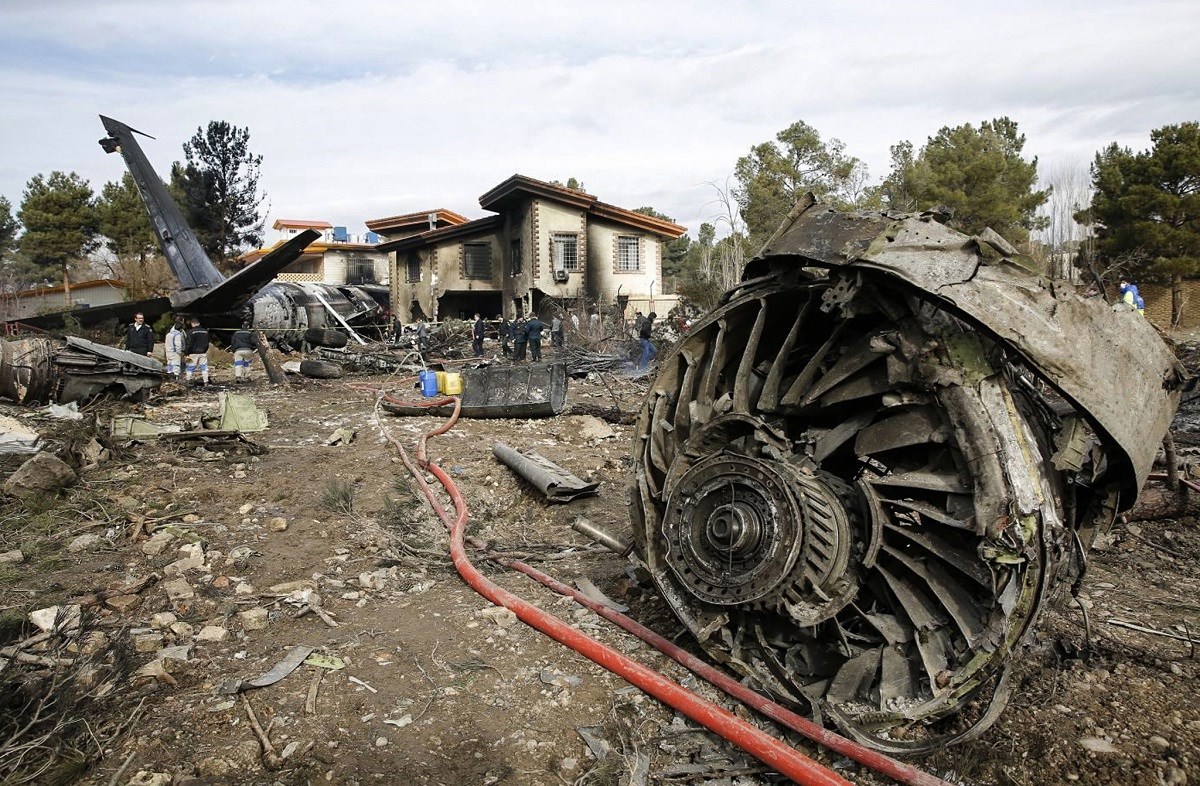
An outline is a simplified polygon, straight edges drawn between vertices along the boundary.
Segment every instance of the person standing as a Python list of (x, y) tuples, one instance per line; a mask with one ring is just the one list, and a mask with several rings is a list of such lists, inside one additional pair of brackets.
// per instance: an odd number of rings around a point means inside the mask
[(564, 344), (563, 323), (560, 314), (556, 313), (552, 318), (550, 332), (552, 344), (555, 348), (562, 348)]
[(249, 331), (250, 324), (244, 321), (240, 329), (232, 334), (230, 345), (230, 349), (233, 354), (235, 383), (250, 382), (250, 369), (252, 358), (256, 350), (253, 334)]
[(570, 318), (573, 328), (576, 334), (578, 334), (580, 327), (580, 322), (579, 317), (577, 313), (571, 312)]
[(651, 339), (653, 323), (657, 316), (655, 312), (652, 311), (643, 319), (638, 333), (642, 351), (639, 366), (640, 369), (646, 369), (651, 361), (656, 355), (656, 350)]
[(497, 316), (499, 335), (501, 342), (502, 354), (505, 358), (511, 356), (512, 350), (510, 345), (512, 337), (512, 323), (507, 318), (502, 315)]
[(545, 325), (535, 314), (527, 321), (526, 326), (528, 344), (530, 356), (532, 362), (540, 362), (541, 358), (541, 347), (542, 335)]
[(642, 326), (645, 320), (645, 315), (639, 310), (635, 312), (635, 316), (633, 322), (633, 334), (640, 337)]
[(194, 373), (200, 372), (202, 383), (206, 387), (209, 382), (209, 376), (207, 352), (210, 344), (207, 330), (202, 327), (198, 318), (192, 317), (190, 321), (191, 328), (186, 335), (184, 342), (184, 353), (186, 357), (186, 369), (185, 376), (186, 382), (190, 384)]
[(485, 332), (485, 326), (480, 314), (476, 313), (474, 316), (474, 321), (472, 329), (472, 348), (474, 357), (483, 357), (483, 347)]
[(146, 356), (151, 354), (155, 341), (154, 333), (150, 327), (145, 324), (144, 314), (137, 313), (132, 324), (127, 327), (127, 333), (125, 341), (125, 350), (139, 355)]
[(525, 361), (526, 347), (528, 339), (527, 324), (523, 317), (519, 316), (513, 325), (513, 361), (519, 363)]
[(167, 364), (167, 373), (177, 381), (181, 378), (183, 371), (183, 347), (185, 338), (184, 327), (184, 321), (182, 317), (177, 317), (173, 323), (165, 338), (165, 352)]
[(425, 352), (428, 340), (428, 327), (425, 320), (425, 317), (422, 315), (418, 317), (416, 329), (416, 339), (418, 352), (423, 354)]

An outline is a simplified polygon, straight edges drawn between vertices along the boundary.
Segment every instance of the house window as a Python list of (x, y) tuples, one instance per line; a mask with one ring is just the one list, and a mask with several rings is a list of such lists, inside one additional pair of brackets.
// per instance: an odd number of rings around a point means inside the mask
[(640, 238), (633, 236), (618, 236), (617, 243), (616, 272), (640, 272), (642, 268), (640, 253)]
[(419, 282), (421, 279), (421, 274), (420, 259), (416, 253), (411, 253), (407, 256), (406, 263), (406, 280), (410, 283)]
[(514, 238), (510, 240), (511, 275), (520, 275), (523, 271), (522, 243), (520, 238)]
[(374, 263), (372, 259), (360, 257), (353, 257), (348, 260), (346, 284), (376, 284)]
[(576, 271), (580, 269), (578, 262), (578, 236), (574, 234), (555, 234), (552, 238), (552, 257), (554, 270)]
[(470, 279), (490, 279), (492, 275), (492, 251), (490, 243), (463, 243), (463, 277)]

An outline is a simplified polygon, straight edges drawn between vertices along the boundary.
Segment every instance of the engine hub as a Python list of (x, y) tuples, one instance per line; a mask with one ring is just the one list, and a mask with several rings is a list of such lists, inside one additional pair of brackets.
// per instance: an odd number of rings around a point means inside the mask
[(846, 585), (849, 565), (850, 531), (847, 515), (836, 493), (820, 480), (787, 463), (719, 452), (692, 465), (675, 485), (662, 527), (667, 545), (667, 563), (681, 584), (701, 601), (721, 606), (786, 607), (802, 605), (808, 608), (829, 605), (832, 587)]

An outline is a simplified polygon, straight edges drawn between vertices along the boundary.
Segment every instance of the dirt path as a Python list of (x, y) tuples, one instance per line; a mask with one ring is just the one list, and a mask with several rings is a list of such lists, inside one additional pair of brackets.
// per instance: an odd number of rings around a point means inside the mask
[[(95, 739), (75, 738), (83, 764), (59, 782), (114, 783), (410, 783), (419, 784), (777, 783), (759, 767), (606, 672), (514, 620), (466, 587), (445, 560), (446, 535), (379, 434), (372, 399), (352, 387), (386, 383), (379, 377), (251, 390), (270, 416), (270, 430), (250, 436), (268, 450), (256, 456), (246, 445), (149, 442), (121, 448), (61, 499), (11, 504), (0, 522), (0, 552), (21, 548), (24, 562), (0, 565), (1, 645), (23, 634), (13, 619), (87, 592), (160, 574), (162, 580), (140, 593), (86, 608), (87, 625), (106, 634), (108, 692), (90, 701)], [(985, 784), (1181, 784), (1200, 778), (1200, 696), (1191, 646), (1109, 624), (1111, 619), (1200, 638), (1200, 538), (1192, 518), (1116, 527), (1093, 556), (1079, 601), (1089, 608), (1091, 649), (1081, 613), (1065, 601), (1050, 614), (1020, 667), (1015, 702), (983, 740), (939, 753), (923, 765), (957, 782)], [(564, 416), (546, 421), (464, 421), (430, 449), (461, 486), (473, 513), (469, 532), (502, 550), (527, 554), (566, 582), (584, 575), (646, 623), (673, 638), (683, 630), (623, 559), (593, 547), (569, 527), (579, 515), (618, 532), (627, 529), (625, 486), (632, 427)], [(495, 440), (539, 451), (585, 478), (602, 481), (600, 496), (550, 507), (490, 455)], [(605, 622), (513, 574), (486, 567), (503, 586), (539, 602), (574, 625), (693, 686), (696, 681)], [(267, 769), (240, 697), (220, 692), (226, 680), (262, 675), (298, 645), (313, 647), (326, 665), (305, 664), (276, 684), (244, 693), (283, 763)], [(216, 389), (160, 398), (141, 411), (154, 421), (178, 423), (216, 412)], [(572, 383), (570, 401), (635, 408), (645, 386), (621, 380)], [(382, 417), (378, 421), (408, 443), (438, 419)], [(814, 753), (856, 783), (884, 783), (837, 756)], [(352, 444), (324, 445), (339, 428), (357, 432)], [(338, 626), (297, 610), (318, 604)], [(89, 534), (97, 541), (72, 553), (66, 545)], [(152, 667), (162, 647), (184, 647)], [(155, 539), (129, 535), (155, 528)]]

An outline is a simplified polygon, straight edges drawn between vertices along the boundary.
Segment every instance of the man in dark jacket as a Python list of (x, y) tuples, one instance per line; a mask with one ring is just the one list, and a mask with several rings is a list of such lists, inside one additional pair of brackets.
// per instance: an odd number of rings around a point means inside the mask
[(536, 362), (540, 362), (541, 358), (541, 347), (542, 335), (545, 325), (535, 314), (526, 323), (526, 327), (528, 344), (531, 361)]
[(485, 325), (479, 313), (474, 314), (474, 321), (472, 329), (472, 346), (474, 357), (482, 357), (484, 353), (483, 347), (485, 332)]
[(186, 362), (185, 381), (190, 384), (194, 373), (200, 371), (202, 384), (207, 387), (209, 379), (207, 352), (210, 344), (207, 330), (202, 327), (198, 318), (192, 317), (190, 321), (191, 327), (184, 340), (184, 351)]
[(513, 362), (521, 362), (525, 361), (526, 346), (528, 338), (527, 324), (523, 317), (518, 316), (512, 327), (513, 337)]
[(642, 352), (639, 364), (639, 369), (646, 369), (651, 361), (656, 356), (656, 350), (651, 339), (653, 323), (657, 316), (655, 312), (651, 311), (642, 321), (639, 331), (639, 339), (641, 346)]
[(125, 349), (136, 354), (147, 356), (152, 352), (155, 341), (155, 337), (151, 328), (145, 324), (144, 314), (137, 312), (133, 323), (127, 327), (127, 334), (125, 342)]
[(244, 322), (239, 330), (233, 333), (229, 347), (234, 359), (234, 366), (235, 384), (244, 382), (249, 383), (250, 379), (249, 373), (252, 358), (256, 351), (255, 341), (253, 335), (249, 329), (249, 323)]
[(512, 337), (512, 325), (508, 319), (502, 315), (497, 315), (499, 337), (501, 342), (502, 356), (509, 357), (512, 353), (510, 345)]

